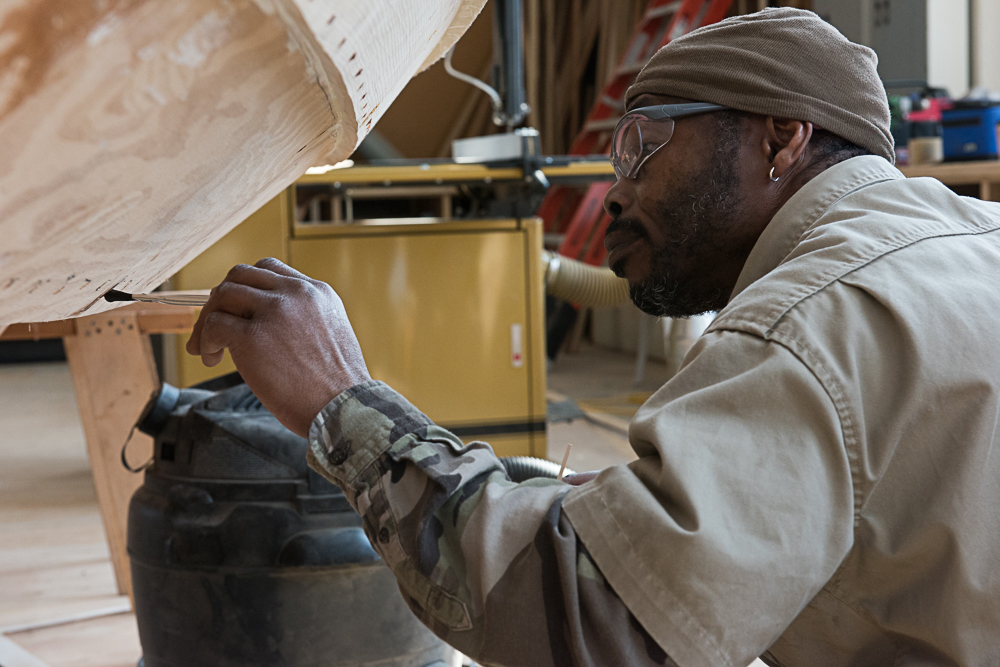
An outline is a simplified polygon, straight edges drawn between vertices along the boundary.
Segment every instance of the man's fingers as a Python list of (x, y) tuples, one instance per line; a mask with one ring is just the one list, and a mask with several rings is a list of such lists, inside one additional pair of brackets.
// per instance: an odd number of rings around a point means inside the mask
[[(282, 262), (274, 258), (265, 258), (258, 261), (255, 266), (263, 270), (265, 269), (286, 278), (301, 281), (318, 289), (321, 291), (332, 290), (328, 284), (322, 281), (314, 279), (286, 265)], [(299, 288), (303, 286), (302, 283), (298, 283)]]
[(221, 352), (228, 344), (209, 338), (206, 328), (207, 322), (217, 314), (225, 314), (247, 321), (253, 319), (261, 308), (271, 300), (285, 296), (300, 295), (303, 288), (312, 293), (312, 288), (325, 285), (295, 270), (274, 258), (264, 258), (254, 266), (242, 264), (235, 266), (230, 270), (225, 280), (213, 290), (198, 319), (186, 347), (189, 354), (202, 356), (205, 363), (210, 366), (221, 360)]
[(260, 261), (257, 266), (252, 266), (245, 264), (240, 264), (233, 267), (228, 273), (224, 282), (232, 282), (263, 290), (272, 290), (276, 289), (280, 286), (282, 274), (260, 266)]
[(211, 354), (200, 354), (204, 366), (211, 368), (221, 363), (224, 357), (224, 349)]
[(205, 365), (211, 367), (217, 365), (222, 359), (224, 350), (239, 344), (249, 333), (251, 325), (250, 320), (217, 310), (204, 317), (204, 323), (201, 331), (199, 352)]
[(226, 280), (214, 289), (210, 298), (204, 307), (211, 312), (217, 310), (249, 320), (272, 296), (269, 291)]
[(208, 306), (213, 297), (210, 295), (208, 302), (203, 306), (193, 327), (192, 333), (186, 344), (186, 350), (190, 355), (197, 356), (201, 355), (200, 348), (201, 333), (204, 325), (204, 320), (211, 311)]
[(298, 271), (278, 260), (274, 258), (269, 257), (259, 260), (255, 265), (256, 268), (266, 270), (282, 276), (304, 280), (313, 283), (317, 282), (308, 276)]
[(229, 282), (228, 279), (213, 289), (196, 322), (186, 347), (188, 353), (195, 356), (203, 354), (201, 342), (203, 328), (205, 321), (213, 312), (222, 311), (249, 320), (270, 295), (267, 291), (250, 287), (239, 283)]

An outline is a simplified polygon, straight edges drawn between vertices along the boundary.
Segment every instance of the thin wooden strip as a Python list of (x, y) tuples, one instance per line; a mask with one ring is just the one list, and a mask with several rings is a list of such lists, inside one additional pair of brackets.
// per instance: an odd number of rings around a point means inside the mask
[(567, 465), (568, 460), (573, 446), (571, 443), (568, 443), (564, 454), (558, 474), (556, 479), (561, 481), (564, 475)]
[[(122, 314), (135, 315), (138, 319), (140, 332), (144, 334), (186, 333), (191, 331), (200, 309), (196, 307), (144, 303), (129, 305), (116, 310), (78, 319), (82, 321), (97, 321), (107, 319), (112, 322)], [(77, 319), (50, 322), (10, 324), (0, 335), (0, 340), (38, 340), (67, 337), (77, 335)]]
[(50, 667), (49, 665), (19, 646), (19, 645), (7, 637), (0, 634), (0, 667)]
[(130, 331), (128, 327), (137, 325), (140, 334), (185, 333), (192, 329), (201, 308), (194, 306), (182, 306), (154, 303), (135, 303), (109, 312), (78, 318), (77, 331), (83, 331), (90, 327), (100, 327), (104, 325), (113, 330), (123, 327)]
[(76, 330), (74, 320), (60, 320), (55, 322), (25, 323), (10, 324), (0, 335), (0, 340), (36, 340), (59, 338), (75, 335)]
[[(120, 604), (82, 612), (47, 620), (8, 626), (0, 629), (0, 635), (17, 633), (62, 625), (131, 612), (133, 607), (128, 601)], [(0, 667), (8, 666), (0, 660)]]

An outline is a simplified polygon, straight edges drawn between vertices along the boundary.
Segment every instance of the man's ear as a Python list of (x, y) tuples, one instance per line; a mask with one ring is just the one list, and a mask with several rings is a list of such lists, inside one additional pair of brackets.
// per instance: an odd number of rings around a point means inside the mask
[(813, 124), (809, 122), (784, 118), (766, 117), (765, 122), (765, 141), (768, 145), (775, 177), (779, 178), (786, 175), (789, 171), (802, 157), (813, 133)]

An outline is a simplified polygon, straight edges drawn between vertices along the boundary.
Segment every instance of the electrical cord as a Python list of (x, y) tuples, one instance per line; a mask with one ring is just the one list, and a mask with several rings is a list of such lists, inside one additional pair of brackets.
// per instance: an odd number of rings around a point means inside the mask
[(472, 76), (459, 71), (455, 69), (452, 63), (452, 59), (455, 47), (453, 46), (445, 55), (444, 62), (444, 66), (447, 73), (453, 77), (474, 86), (484, 92), (490, 97), (495, 114), (503, 111), (503, 101), (496, 90), (481, 80)]

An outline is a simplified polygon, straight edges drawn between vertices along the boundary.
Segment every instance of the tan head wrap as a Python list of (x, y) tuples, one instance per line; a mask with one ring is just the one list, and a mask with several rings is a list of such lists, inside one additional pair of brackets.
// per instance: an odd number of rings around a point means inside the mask
[(890, 115), (885, 91), (876, 70), (878, 56), (869, 48), (853, 43), (811, 11), (788, 8), (772, 8), (748, 15), (730, 18), (673, 40), (653, 56), (626, 93), (626, 105), (645, 92), (718, 104), (752, 113), (808, 121), (894, 162), (894, 146), (890, 131)]

